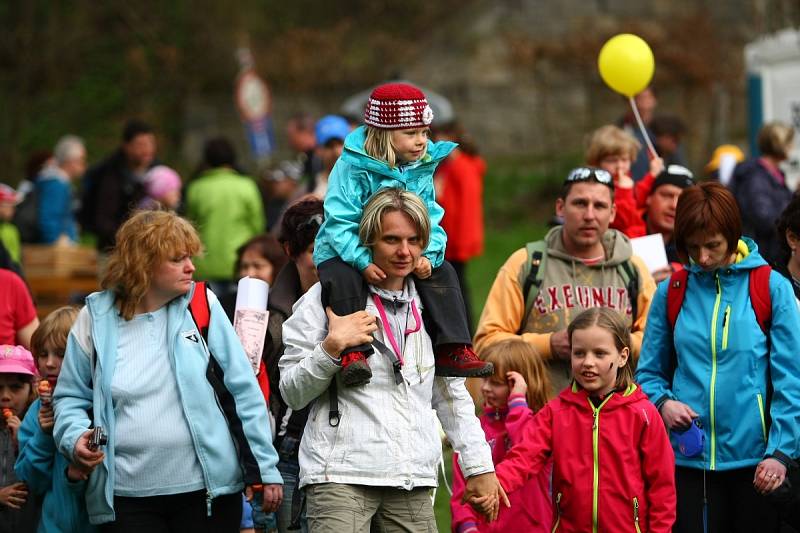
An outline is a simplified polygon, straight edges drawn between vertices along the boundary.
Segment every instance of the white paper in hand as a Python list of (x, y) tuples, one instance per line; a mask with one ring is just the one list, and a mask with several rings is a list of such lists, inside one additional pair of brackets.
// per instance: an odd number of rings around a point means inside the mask
[(631, 239), (633, 254), (641, 258), (645, 263), (648, 269), (651, 273), (665, 268), (669, 266), (663, 239), (662, 234), (651, 234), (644, 236)]
[(269, 315), (267, 308), (269, 284), (256, 278), (245, 277), (240, 280), (238, 285), (236, 305), (233, 325), (237, 335), (252, 366), (255, 375), (257, 374), (260, 365)]

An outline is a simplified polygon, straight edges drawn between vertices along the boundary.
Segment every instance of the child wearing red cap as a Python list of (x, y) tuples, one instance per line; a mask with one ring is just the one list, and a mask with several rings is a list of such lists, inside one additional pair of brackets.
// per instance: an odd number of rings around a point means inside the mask
[(9, 253), (13, 261), (20, 264), (21, 254), (21, 241), (19, 229), (12, 222), (14, 217), (16, 206), (20, 200), (19, 194), (11, 187), (5, 184), (0, 183), (0, 241)]
[(35, 397), (33, 384), (37, 376), (36, 368), (31, 353), (22, 346), (0, 345), (0, 407), (2, 411), (0, 418), (0, 523), (7, 527), (6, 531), (35, 531), (38, 512), (36, 501), (29, 496), (27, 485), (18, 480), (14, 470), (14, 465), (18, 451), (17, 435), (24, 415)]
[[(314, 256), (322, 286), (323, 303), (340, 317), (363, 310), (368, 294), (366, 283), (379, 286), (387, 275), (372, 262), (370, 251), (359, 239), (358, 229), (364, 205), (380, 189), (392, 187), (403, 188), (420, 196), (428, 210), (432, 226), (430, 243), (414, 270), (416, 288), (422, 300), (427, 328), (436, 349), (436, 375), (455, 377), (481, 376), (492, 374), (492, 365), (479, 360), (471, 348), (471, 337), (457, 277), (453, 267), (444, 260), (446, 235), (440, 224), (444, 210), (435, 201), (433, 175), (437, 165), (457, 146), (450, 142), (434, 143), (428, 139), (433, 113), (423, 92), (413, 85), (402, 83), (388, 83), (374, 89), (367, 102), (363, 125), (347, 135), (343, 152), (331, 172), (324, 204), (325, 218), (316, 238)], [(350, 349), (341, 356), (341, 380), (345, 386), (357, 386), (369, 381), (372, 375), (366, 359), (374, 352), (371, 345), (365, 344)]]

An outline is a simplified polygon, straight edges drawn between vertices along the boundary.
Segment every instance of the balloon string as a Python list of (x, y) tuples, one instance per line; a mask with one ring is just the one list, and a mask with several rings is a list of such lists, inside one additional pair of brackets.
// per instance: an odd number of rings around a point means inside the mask
[(659, 157), (658, 153), (657, 153), (653, 144), (652, 143), (641, 118), (633, 97), (629, 96), (629, 101), (638, 125), (647, 146), (653, 158)]

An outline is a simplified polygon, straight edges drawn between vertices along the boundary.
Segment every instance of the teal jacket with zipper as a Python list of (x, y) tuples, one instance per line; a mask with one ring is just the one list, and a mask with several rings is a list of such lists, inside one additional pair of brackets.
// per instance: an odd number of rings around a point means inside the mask
[[(218, 496), (240, 492), (246, 484), (282, 484), (282, 479), (276, 467), (278, 457), (272, 445), (266, 406), (249, 362), (233, 329), (216, 297), (209, 291), (210, 320), (207, 345), (198, 331), (188, 307), (195, 286), (186, 294), (167, 303), (167, 334), (171, 343), (168, 355), (175, 373), (176, 384), (204, 476), (208, 500)], [(115, 482), (114, 453), (115, 418), (111, 387), (115, 364), (118, 336), (117, 313), (112, 292), (104, 291), (89, 296), (70, 333), (62, 369), (54, 395), (56, 418), (54, 436), (60, 452), (71, 458), (77, 440), (91, 425), (104, 427), (108, 435), (104, 461), (91, 473), (86, 490), (87, 511), (92, 524), (114, 521), (113, 496)], [(92, 409), (93, 419), (87, 414)]]
[(657, 406), (670, 399), (685, 403), (700, 415), (700, 422), (706, 437), (703, 453), (689, 459), (679, 452), (675, 439), (671, 436), (678, 466), (712, 470), (728, 470), (753, 466), (769, 455), (797, 457), (800, 450), (800, 425), (796, 422), (800, 405), (800, 358), (796, 355), (800, 341), (800, 318), (792, 289), (788, 281), (777, 272), (772, 272), (769, 280), (772, 314), (768, 337), (761, 331), (750, 300), (749, 271), (765, 263), (752, 239), (744, 238), (739, 242), (736, 262), (708, 273), (695, 264), (688, 265), (689, 273), (684, 300), (673, 331), (667, 317), (667, 294), (669, 279), (660, 284), (651, 306), (636, 376), (644, 391)]
[(381, 189), (394, 187), (407, 190), (419, 196), (427, 207), (431, 225), (431, 238), (423, 255), (429, 259), (434, 269), (442, 264), (447, 240), (446, 235), (440, 224), (444, 211), (435, 200), (433, 176), (437, 166), (456, 147), (455, 143), (444, 141), (436, 143), (428, 141), (427, 153), (420, 161), (392, 168), (385, 162), (369, 156), (364, 149), (367, 128), (361, 126), (350, 133), (346, 138), (342, 155), (337, 161), (329, 177), (328, 187), (324, 203), (325, 219), (316, 237), (313, 262), (317, 265), (337, 256), (361, 272), (371, 263), (371, 252), (359, 241), (358, 228), (364, 207), (372, 195)]

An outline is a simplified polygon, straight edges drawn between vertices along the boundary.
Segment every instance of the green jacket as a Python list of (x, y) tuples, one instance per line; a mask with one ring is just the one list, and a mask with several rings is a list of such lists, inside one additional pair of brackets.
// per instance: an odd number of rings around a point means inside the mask
[(10, 222), (0, 222), (0, 240), (12, 259), (19, 264), (21, 261), (21, 243), (19, 230), (15, 225)]
[(253, 179), (239, 174), (228, 168), (217, 168), (206, 171), (188, 185), (186, 197), (186, 215), (196, 225), (205, 249), (204, 255), (195, 259), (196, 279), (209, 280), (230, 280), (234, 278), (234, 266), (236, 258), (236, 249), (249, 239), (265, 231), (266, 223), (260, 194)]

